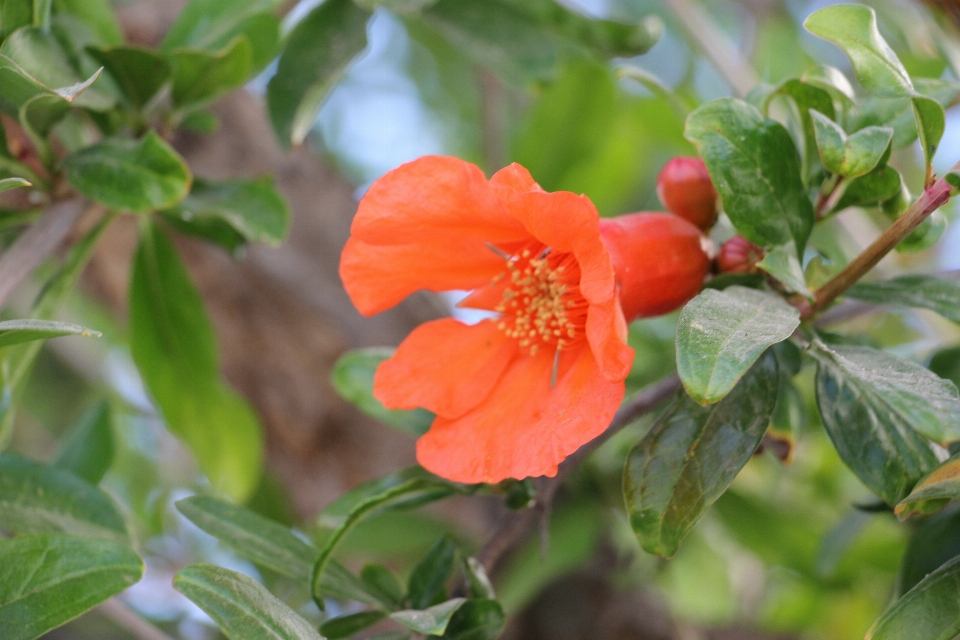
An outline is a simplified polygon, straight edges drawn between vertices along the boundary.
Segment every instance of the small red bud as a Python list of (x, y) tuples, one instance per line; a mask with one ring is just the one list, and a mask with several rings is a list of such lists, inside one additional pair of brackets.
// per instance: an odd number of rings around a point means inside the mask
[(641, 212), (600, 220), (601, 236), (611, 256), (620, 292), (620, 299), (625, 318), (629, 321), (638, 318), (661, 315), (679, 308), (699, 292), (709, 268), (710, 261), (703, 247), (703, 237), (699, 229), (685, 220), (671, 214), (656, 212)]
[(756, 265), (764, 258), (765, 252), (761, 248), (747, 240), (742, 236), (736, 235), (722, 245), (717, 256), (717, 266), (719, 273), (756, 273)]
[(699, 157), (681, 156), (672, 159), (662, 168), (657, 181), (657, 195), (668, 211), (689, 221), (704, 231), (708, 230), (717, 222), (717, 193), (704, 163)]

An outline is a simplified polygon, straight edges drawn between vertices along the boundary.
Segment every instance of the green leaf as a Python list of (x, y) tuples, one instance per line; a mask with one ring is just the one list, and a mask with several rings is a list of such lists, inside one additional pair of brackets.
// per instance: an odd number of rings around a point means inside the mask
[(399, 606), (405, 597), (405, 591), (393, 573), (387, 568), (378, 564), (367, 564), (361, 569), (360, 576), (366, 590), (377, 595), (380, 600), (392, 608)]
[(678, 319), (676, 348), (678, 372), (688, 394), (701, 405), (714, 404), (728, 394), (768, 347), (788, 338), (800, 324), (799, 311), (774, 294), (738, 286), (731, 286), (721, 291), (713, 289), (705, 290), (685, 306)]
[(960, 455), (955, 455), (919, 480), (908, 496), (895, 506), (895, 514), (902, 519), (918, 513), (922, 514), (931, 513), (939, 510), (951, 500), (960, 498)]
[(765, 115), (769, 115), (769, 111), (771, 100), (779, 95), (785, 95), (792, 100), (797, 109), (803, 130), (804, 151), (803, 156), (803, 175), (806, 181), (815, 171), (819, 158), (813, 120), (810, 114), (814, 111), (827, 115), (832, 120), (835, 116), (834, 102), (829, 91), (808, 81), (792, 78), (782, 83), (773, 89), (764, 101), (762, 111)]
[(149, 50), (133, 46), (117, 46), (108, 48), (87, 47), (87, 51), (98, 63), (102, 65), (118, 84), (126, 97), (135, 108), (141, 109), (154, 97), (171, 75), (171, 66), (164, 58)]
[(4, 640), (32, 640), (69, 621), (139, 581), (143, 572), (143, 561), (129, 548), (109, 541), (66, 535), (29, 535), (0, 541), (0, 588), (0, 629), (4, 630)]
[(415, 609), (399, 611), (390, 614), (391, 618), (406, 627), (418, 633), (426, 635), (443, 635), (452, 617), (461, 606), (467, 601), (463, 598), (455, 598), (425, 609)]
[(655, 423), (649, 433), (629, 452), (624, 473), (624, 494), (631, 524), (643, 548), (649, 552), (668, 557), (677, 551), (683, 539), (708, 508), (726, 489), (756, 450), (767, 428), (777, 400), (779, 375), (776, 359), (769, 352), (745, 375), (737, 386), (720, 402), (709, 407), (701, 407), (681, 392)]
[(434, 602), (436, 598), (444, 593), (444, 587), (452, 572), (457, 548), (456, 542), (446, 534), (436, 542), (413, 570), (408, 581), (407, 595), (412, 609), (425, 609)]
[(918, 135), (924, 155), (927, 168), (929, 174), (932, 159), (936, 152), (945, 130), (945, 116), (943, 107), (935, 100), (927, 97), (918, 95), (912, 98), (912, 104), (916, 120)]
[(215, 337), (200, 296), (190, 279), (172, 244), (162, 231), (150, 225), (145, 225), (134, 261), (130, 292), (131, 352), (147, 388), (158, 406), (171, 432), (185, 440), (214, 486), (237, 500), (243, 500), (257, 485), (262, 463), (262, 434), (259, 422), (249, 405), (220, 381)]
[(109, 139), (84, 149), (68, 157), (63, 164), (69, 183), (86, 197), (101, 203), (112, 209), (137, 212), (147, 212), (172, 206), (186, 196), (192, 179), (189, 169), (181, 157), (151, 130), (142, 140)]
[(898, 171), (887, 165), (850, 181), (837, 204), (833, 209), (834, 213), (853, 206), (868, 207), (876, 207), (896, 196), (901, 192), (902, 180)]
[(337, 617), (325, 621), (320, 627), (320, 631), (324, 636), (330, 640), (335, 640), (348, 637), (375, 624), (387, 616), (387, 612), (377, 611), (365, 611)]
[(101, 401), (84, 414), (79, 423), (72, 428), (62, 443), (59, 451), (52, 464), (55, 467), (72, 473), (93, 485), (97, 485), (112, 464), (114, 452), (113, 434), (110, 407), (106, 401)]
[(66, 533), (126, 543), (129, 539), (125, 522), (112, 500), (107, 494), (69, 472), (39, 464), (11, 454), (0, 454), (0, 527), (14, 533)]
[(43, 119), (52, 122), (56, 122), (68, 112), (70, 105), (68, 101), (56, 93), (50, 88), (37, 81), (18, 64), (6, 56), (0, 53), (0, 110), (12, 117), (19, 119), (21, 108), (38, 96), (44, 96), (50, 100), (46, 104), (47, 113)]
[[(176, 508), (200, 529), (213, 536), (242, 556), (260, 565), (309, 585), (310, 576), (317, 553), (316, 549), (304, 542), (287, 528), (248, 509), (207, 496), (194, 496), (176, 502)], [(360, 580), (338, 563), (332, 561), (320, 586), (322, 594), (378, 606), (383, 606), (382, 600), (371, 593)]]
[(812, 294), (807, 285), (803, 269), (797, 256), (793, 243), (770, 249), (759, 263), (757, 263), (757, 267), (777, 279), (787, 290), (801, 294), (812, 299)]
[(474, 558), (470, 557), (465, 560), (465, 571), (468, 581), (469, 591), (471, 598), (488, 599), (495, 599), (495, 595), (492, 583), (485, 570), (482, 564)]
[(279, 573), (308, 584), (310, 575), (317, 551), (292, 533), (288, 528), (243, 507), (235, 505), (207, 496), (193, 496), (175, 502), (176, 509), (198, 527), (219, 540), (247, 559)]
[(888, 304), (929, 309), (954, 322), (960, 323), (960, 281), (950, 278), (919, 274), (899, 276), (886, 281), (867, 283), (861, 282), (848, 289), (845, 295), (863, 301), (878, 304)]
[(53, 35), (35, 27), (24, 27), (11, 34), (0, 48), (0, 53), (14, 61), (28, 76), (74, 105), (98, 111), (106, 111), (113, 107), (115, 102), (111, 96), (90, 87), (99, 76), (98, 72), (86, 79), (80, 77), (59, 43)]
[(286, 44), (279, 60), (276, 75), (270, 80), (267, 91), (267, 104), (274, 129), (283, 146), (302, 143), (313, 124), (321, 105), (332, 87), (338, 82), (347, 66), (366, 46), (366, 24), (369, 14), (358, 7), (350, 0), (329, 0), (310, 11), (293, 29), (287, 37)]
[(901, 253), (914, 253), (928, 249), (937, 243), (947, 228), (948, 222), (942, 211), (938, 209), (933, 212), (914, 229), (906, 238), (896, 245), (895, 250)]
[(348, 351), (338, 359), (331, 374), (332, 383), (339, 394), (366, 414), (402, 431), (418, 436), (423, 435), (429, 428), (434, 418), (434, 414), (422, 409), (417, 409), (408, 411), (387, 409), (373, 395), (373, 382), (375, 371), (379, 364), (390, 357), (393, 352), (393, 348), (367, 348)]
[(801, 180), (799, 158), (790, 134), (782, 125), (761, 115), (755, 108), (740, 100), (725, 98), (702, 105), (688, 117), (684, 134), (697, 148), (721, 197), (725, 211), (735, 226), (748, 240), (764, 247), (775, 247), (793, 241), (801, 254), (812, 227), (814, 216), (813, 208)]
[(893, 129), (886, 127), (865, 127), (848, 138), (841, 127), (819, 112), (813, 111), (811, 115), (814, 123), (818, 149), (824, 165), (828, 171), (847, 177), (856, 177), (867, 174), (878, 165), (890, 146), (893, 135)]
[(836, 345), (829, 347), (815, 340), (810, 351), (819, 363), (816, 382), (817, 401), (825, 428), (841, 458), (865, 485), (891, 505), (900, 502), (921, 477), (939, 464), (935, 451), (921, 433), (937, 440), (947, 438), (959, 428), (957, 390), (952, 384), (937, 377), (921, 366), (890, 354), (863, 347)]
[(911, 589), (926, 576), (948, 561), (960, 555), (960, 510), (951, 508), (919, 521), (915, 525), (903, 555), (894, 595), (901, 595)]
[(223, 633), (232, 640), (323, 640), (322, 636), (309, 623), (283, 602), (271, 594), (263, 585), (249, 577), (217, 566), (202, 564), (195, 564), (180, 570), (174, 578), (174, 587), (205, 611), (216, 623)]
[(243, 85), (252, 74), (253, 54), (250, 40), (245, 36), (238, 36), (218, 52), (187, 49), (176, 49), (169, 54), (172, 66), (172, 97), (175, 106), (179, 108), (199, 108), (206, 105), (229, 92)]
[(0, 193), (17, 188), (29, 187), (33, 185), (30, 182), (22, 178), (14, 177), (10, 178), (0, 179)]
[(0, 4), (0, 43), (18, 28), (28, 26), (32, 24), (33, 16), (33, 0), (3, 0)]
[(499, 638), (505, 624), (505, 616), (502, 608), (497, 601), (490, 599), (470, 599), (463, 603), (454, 614), (447, 626), (443, 637), (448, 640), (495, 640)]
[[(277, 247), (286, 237), (290, 222), (290, 212), (286, 202), (268, 177), (258, 179), (211, 182), (196, 180), (189, 195), (174, 208), (163, 212), (168, 219), (176, 220), (175, 225), (178, 229), (206, 238), (235, 238), (242, 244), (248, 242), (259, 242)], [(227, 244), (226, 248), (231, 251), (237, 249), (236, 245)]]
[[(888, 126), (894, 129), (893, 148), (898, 149), (907, 146), (917, 139), (918, 131), (912, 98), (885, 98), (869, 97), (858, 102), (859, 114), (853, 128), (858, 129), (873, 125)], [(951, 81), (928, 78), (917, 78), (913, 84), (918, 92), (935, 100), (944, 108), (952, 104), (960, 92), (960, 84)]]
[(54, 0), (54, 11), (59, 14), (69, 14), (75, 16), (91, 29), (99, 42), (109, 46), (120, 46), (124, 40), (123, 34), (112, 7), (108, 0)]
[(890, 98), (909, 97), (914, 93), (913, 85), (903, 65), (878, 30), (875, 13), (872, 8), (862, 5), (843, 4), (825, 7), (814, 12), (803, 23), (804, 27), (813, 34), (833, 43), (843, 50), (850, 60), (857, 78), (865, 89), (873, 95)]
[(956, 596), (960, 588), (960, 558), (954, 558), (923, 579), (881, 615), (867, 633), (866, 640), (910, 640), (924, 638), (948, 640), (960, 633), (960, 603)]
[(252, 62), (254, 71), (259, 71), (276, 56), (279, 43), (279, 20), (269, 13), (280, 5), (282, 0), (191, 0), (179, 15), (168, 31), (161, 45), (161, 49), (168, 52), (178, 49), (192, 49), (216, 52), (221, 50), (239, 35), (246, 35), (252, 46)]
[(8, 346), (36, 340), (42, 340), (69, 335), (77, 335), (85, 337), (100, 337), (102, 333), (75, 324), (43, 320), (27, 319), (0, 321), (0, 347)]

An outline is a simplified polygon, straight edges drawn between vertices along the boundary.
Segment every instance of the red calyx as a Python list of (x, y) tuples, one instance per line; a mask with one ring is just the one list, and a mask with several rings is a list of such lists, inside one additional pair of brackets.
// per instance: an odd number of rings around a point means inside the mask
[(668, 211), (689, 221), (704, 231), (708, 230), (717, 222), (717, 193), (704, 163), (699, 157), (681, 156), (672, 159), (662, 168), (657, 181), (657, 195)]
[(701, 243), (703, 237), (699, 229), (688, 221), (670, 214), (657, 212), (641, 212), (600, 220), (601, 236), (611, 256), (620, 292), (621, 304), (626, 320), (661, 315), (679, 308), (699, 292), (711, 263)]
[(747, 240), (742, 236), (736, 235), (722, 245), (717, 256), (717, 268), (719, 273), (753, 273), (757, 271), (756, 265), (766, 256), (764, 250)]

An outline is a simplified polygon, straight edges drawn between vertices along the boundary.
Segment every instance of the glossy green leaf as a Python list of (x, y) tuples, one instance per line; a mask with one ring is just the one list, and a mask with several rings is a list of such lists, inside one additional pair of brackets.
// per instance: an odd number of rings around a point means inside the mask
[(59, 14), (69, 14), (81, 20), (87, 27), (91, 29), (98, 41), (104, 45), (112, 47), (122, 45), (124, 40), (123, 34), (112, 5), (108, 0), (54, 0), (54, 11)]
[(893, 135), (893, 129), (885, 127), (867, 127), (858, 131), (848, 138), (841, 127), (819, 112), (813, 111), (811, 115), (813, 120), (819, 152), (824, 165), (830, 172), (847, 177), (856, 177), (867, 174), (878, 165), (890, 146)]
[(910, 97), (913, 92), (913, 85), (903, 65), (878, 30), (875, 12), (865, 5), (842, 4), (825, 7), (814, 12), (802, 23), (808, 31), (839, 46), (849, 58), (855, 73), (862, 86), (870, 93), (880, 97)]
[(843, 345), (827, 346), (816, 340), (810, 352), (819, 362), (816, 383), (817, 401), (825, 428), (841, 458), (863, 483), (889, 504), (896, 504), (902, 500), (921, 477), (939, 464), (937, 454), (921, 433), (935, 439), (948, 438), (959, 429), (957, 390), (954, 385), (937, 377), (921, 366), (890, 354), (868, 348)]
[(148, 225), (144, 229), (134, 261), (130, 292), (131, 353), (148, 390), (158, 406), (170, 430), (186, 442), (215, 487), (238, 500), (245, 498), (257, 485), (262, 463), (262, 435), (259, 421), (248, 404), (220, 381), (215, 337), (201, 299), (170, 241), (161, 230)]
[(193, 496), (175, 502), (177, 510), (198, 527), (219, 540), (247, 559), (287, 576), (307, 583), (317, 551), (292, 533), (288, 528), (245, 508), (208, 496)]
[(73, 335), (88, 337), (100, 337), (101, 333), (75, 324), (43, 320), (29, 319), (14, 320), (0, 321), (0, 347), (8, 346), (36, 340), (43, 340), (62, 336)]
[(435, 601), (437, 597), (444, 593), (444, 587), (453, 570), (457, 547), (456, 542), (446, 534), (435, 543), (411, 573), (408, 581), (407, 594), (412, 609), (425, 609)]
[(39, 96), (45, 96), (51, 101), (46, 104), (47, 112), (44, 119), (51, 122), (55, 122), (62, 118), (68, 112), (70, 105), (68, 101), (57, 94), (50, 88), (37, 81), (18, 64), (0, 52), (0, 110), (12, 117), (19, 119), (21, 108), (33, 99)]
[(807, 285), (803, 269), (797, 256), (794, 245), (792, 243), (769, 249), (761, 261), (757, 263), (757, 267), (774, 277), (789, 291), (799, 293), (809, 298), (813, 296)]
[(0, 541), (0, 588), (0, 629), (5, 640), (32, 640), (69, 621), (139, 581), (144, 569), (142, 560), (131, 549), (109, 541), (68, 535), (29, 535)]
[(932, 275), (914, 274), (899, 276), (886, 281), (874, 282), (861, 282), (848, 289), (845, 295), (863, 301), (878, 304), (888, 304), (929, 309), (955, 322), (960, 323), (960, 280)]
[(449, 640), (495, 640), (499, 638), (505, 624), (505, 617), (502, 607), (496, 600), (488, 599), (470, 599), (463, 603), (454, 614), (447, 626), (443, 637)]
[(780, 246), (792, 241), (801, 253), (812, 228), (814, 211), (801, 180), (799, 158), (791, 136), (782, 125), (761, 115), (755, 108), (740, 100), (725, 98), (702, 105), (688, 117), (684, 134), (699, 150), (722, 200), (724, 209), (739, 232), (749, 240), (764, 247)]
[(940, 640), (948, 640), (960, 633), (960, 601), (956, 596), (960, 588), (960, 558), (954, 558), (927, 576), (885, 611), (866, 634), (865, 640), (911, 640), (925, 638)]
[(769, 352), (750, 369), (735, 388), (720, 402), (709, 407), (701, 407), (681, 392), (658, 419), (649, 432), (629, 453), (624, 474), (624, 495), (632, 527), (643, 548), (649, 552), (668, 557), (676, 553), (683, 539), (708, 508), (726, 489), (756, 450), (766, 430), (777, 401), (779, 375), (776, 359)]
[(443, 635), (452, 617), (461, 606), (467, 601), (463, 598), (455, 598), (425, 609), (413, 609), (394, 612), (389, 616), (394, 620), (413, 631), (426, 635)]
[(937, 511), (945, 505), (948, 501), (960, 498), (960, 456), (955, 455), (919, 480), (908, 496), (895, 506), (895, 512), (900, 518), (904, 519), (916, 513), (929, 513)]
[(816, 111), (826, 115), (831, 118), (835, 118), (835, 111), (834, 102), (829, 91), (808, 81), (792, 78), (773, 88), (765, 100), (761, 110), (765, 116), (769, 114), (770, 101), (780, 95), (788, 97), (796, 106), (803, 130), (803, 177), (808, 178), (819, 165), (819, 155), (816, 151), (817, 145), (811, 112)]
[(960, 511), (956, 508), (948, 508), (930, 517), (920, 520), (914, 527), (903, 556), (895, 590), (895, 596), (899, 596), (910, 590), (926, 576), (950, 560), (960, 555)]
[(36, 463), (12, 454), (0, 454), (0, 528), (15, 533), (65, 533), (109, 540), (120, 543), (128, 542), (126, 523), (112, 500), (107, 494), (69, 472)]
[(329, 0), (310, 11), (288, 35), (283, 52), (279, 60), (276, 75), (270, 80), (267, 91), (267, 105), (274, 129), (283, 145), (302, 143), (313, 124), (320, 107), (332, 87), (338, 82), (346, 67), (366, 46), (366, 24), (369, 14), (355, 5), (351, 0)]
[(222, 632), (232, 640), (324, 640), (313, 626), (282, 601), (275, 597), (261, 584), (248, 576), (213, 565), (195, 564), (180, 570), (174, 578), (174, 587), (205, 611), (216, 623)]
[(53, 35), (35, 27), (20, 28), (9, 37), (0, 48), (0, 53), (12, 60), (36, 82), (40, 83), (74, 105), (100, 111), (104, 111), (113, 107), (115, 102), (110, 95), (90, 87), (100, 75), (96, 74), (89, 78), (82, 78), (75, 69), (60, 44)]
[(387, 612), (377, 611), (364, 611), (333, 618), (325, 621), (320, 627), (320, 632), (329, 640), (335, 640), (351, 636), (377, 623), (387, 616)]
[(22, 178), (16, 177), (10, 178), (0, 179), (0, 193), (17, 188), (29, 187), (33, 185), (28, 181)]
[[(248, 509), (206, 496), (194, 496), (177, 502), (176, 507), (181, 513), (202, 530), (216, 538), (242, 556), (260, 565), (309, 585), (310, 574), (318, 551), (306, 543), (285, 527)], [(382, 607), (382, 600), (374, 596), (359, 579), (338, 563), (332, 561), (320, 586), (322, 594), (361, 602)]]
[(402, 431), (418, 436), (423, 435), (429, 428), (434, 418), (432, 413), (422, 409), (417, 409), (408, 411), (387, 409), (373, 395), (373, 380), (377, 366), (392, 355), (394, 349), (386, 348), (367, 348), (348, 351), (338, 359), (331, 373), (332, 383), (339, 394), (366, 414)]
[(154, 97), (171, 76), (171, 66), (164, 58), (147, 49), (133, 46), (117, 46), (108, 48), (87, 47), (87, 52), (111, 75), (132, 105), (137, 108), (142, 108)]
[(360, 577), (367, 591), (376, 594), (381, 601), (392, 607), (399, 607), (405, 596), (405, 591), (396, 577), (388, 568), (378, 564), (367, 564), (360, 570)]
[(229, 92), (243, 85), (251, 75), (253, 68), (252, 49), (249, 38), (239, 35), (218, 52), (187, 49), (178, 49), (169, 54), (172, 66), (172, 96), (174, 105), (180, 108), (196, 108), (204, 106)]
[(702, 405), (714, 404), (728, 394), (768, 347), (788, 338), (799, 325), (799, 311), (774, 294), (738, 286), (731, 286), (721, 291), (710, 289), (705, 290), (684, 307), (678, 320), (676, 345), (678, 373), (689, 396)]
[(114, 446), (110, 405), (105, 401), (101, 401), (84, 414), (80, 421), (72, 428), (63, 441), (57, 455), (52, 463), (54, 467), (68, 471), (94, 485), (98, 484), (113, 462)]
[(916, 120), (918, 135), (928, 169), (938, 148), (946, 127), (944, 109), (936, 100), (923, 96), (916, 96), (911, 99)]
[(266, 178), (215, 182), (196, 180), (189, 195), (174, 208), (163, 212), (168, 219), (176, 220), (175, 225), (178, 229), (204, 238), (218, 240), (230, 251), (247, 242), (256, 242), (277, 246), (285, 239), (290, 225), (290, 211), (283, 197), (274, 186), (271, 179)]
[(178, 49), (191, 49), (215, 52), (221, 50), (239, 35), (246, 35), (253, 47), (251, 60), (255, 71), (260, 69), (276, 56), (279, 40), (279, 20), (270, 13), (280, 5), (283, 0), (191, 0), (179, 15), (168, 31), (161, 45), (161, 49), (168, 52)]
[(834, 212), (842, 210), (852, 206), (869, 207), (875, 207), (901, 194), (902, 184), (902, 179), (898, 171), (891, 167), (885, 166), (850, 181), (833, 210)]
[(86, 197), (116, 210), (139, 212), (147, 212), (172, 206), (186, 196), (192, 179), (189, 169), (181, 157), (165, 142), (151, 130), (142, 140), (109, 139), (84, 149), (68, 157), (63, 163), (69, 183)]

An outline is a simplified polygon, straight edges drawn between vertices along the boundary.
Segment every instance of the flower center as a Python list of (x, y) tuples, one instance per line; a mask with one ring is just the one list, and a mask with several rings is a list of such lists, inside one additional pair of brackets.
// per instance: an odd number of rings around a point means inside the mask
[(561, 350), (583, 337), (588, 304), (579, 291), (580, 268), (573, 255), (569, 253), (557, 254), (544, 245), (526, 248), (506, 260), (507, 271), (496, 278), (508, 278), (501, 302), (494, 309), (502, 315), (498, 327), (510, 337), (518, 340), (521, 347), (530, 349), (530, 355), (535, 355), (541, 347)]

